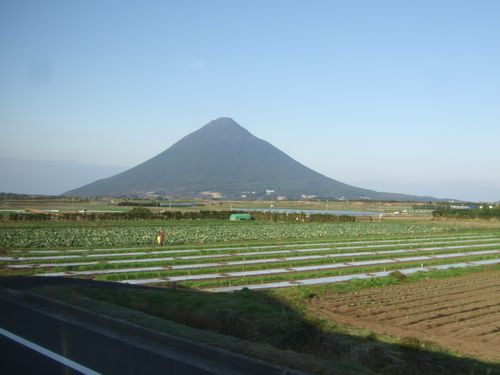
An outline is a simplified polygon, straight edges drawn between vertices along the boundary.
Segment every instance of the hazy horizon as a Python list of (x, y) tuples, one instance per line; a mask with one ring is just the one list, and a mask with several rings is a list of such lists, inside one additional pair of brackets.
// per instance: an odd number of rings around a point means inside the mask
[(268, 141), (304, 165), (339, 181), (374, 190), (477, 201), (500, 201), (500, 153), (496, 150), (500, 136), (500, 73), (499, 22), (500, 3), (456, 1), (405, 3), (395, 1), (313, 2), (238, 2), (222, 1), (151, 2), (146, 5), (127, 1), (70, 3), (62, 1), (3, 1), (0, 5), (0, 122), (2, 126), (0, 158), (42, 161), (72, 161), (93, 166), (135, 166), (168, 148), (182, 137), (220, 116), (230, 116), (256, 136)]
[[(0, 192), (10, 192), (22, 194), (36, 194), (59, 195), (67, 191), (97, 180), (101, 178), (106, 178), (135, 166), (97, 165), (87, 164), (69, 160), (60, 161), (48, 160), (22, 160), (0, 158), (0, 173), (4, 176), (13, 177), (12, 170), (17, 165), (13, 162), (7, 170), (4, 161), (9, 160), (35, 163), (34, 172), (30, 177), (23, 173), (21, 178), (17, 173), (16, 178), (5, 178), (0, 181)], [(497, 193), (500, 187), (495, 181), (481, 181), (475, 182), (457, 181), (447, 184), (426, 184), (360, 180), (343, 180), (342, 182), (382, 192), (394, 192), (412, 195), (425, 195), (443, 199), (453, 199), (477, 202), (481, 201), (492, 202), (499, 201)], [(40, 173), (49, 171), (50, 179), (45, 179), (40, 185), (35, 188), (29, 178), (33, 180), (40, 177)], [(50, 169), (41, 170), (39, 166), (53, 165)], [(62, 174), (61, 167), (67, 167)], [(69, 171), (70, 176), (66, 175)], [(83, 169), (85, 173), (81, 174)]]

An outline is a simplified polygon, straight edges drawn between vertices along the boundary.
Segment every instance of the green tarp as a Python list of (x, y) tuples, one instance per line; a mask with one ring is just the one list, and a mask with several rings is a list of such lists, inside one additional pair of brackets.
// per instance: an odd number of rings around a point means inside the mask
[(251, 220), (254, 218), (249, 214), (243, 213), (241, 214), (233, 214), (230, 216), (230, 220), (234, 221), (241, 220)]

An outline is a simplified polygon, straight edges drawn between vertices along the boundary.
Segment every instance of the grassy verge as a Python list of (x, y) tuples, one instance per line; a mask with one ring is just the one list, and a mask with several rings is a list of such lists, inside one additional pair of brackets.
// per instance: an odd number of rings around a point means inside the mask
[[(68, 287), (52, 287), (35, 288), (32, 293), (56, 299), (61, 301), (107, 317), (147, 328), (158, 332), (182, 337), (200, 343), (222, 348), (230, 351), (247, 355), (269, 362), (307, 372), (324, 375), (367, 375), (375, 373), (364, 366), (351, 361), (334, 358), (322, 358), (309, 354), (278, 348), (270, 343), (240, 338), (250, 336), (242, 333), (231, 321), (235, 321), (228, 312), (219, 324), (220, 330), (207, 330), (211, 316), (202, 317), (205, 310), (198, 310), (198, 324), (189, 325), (176, 323), (174, 319), (169, 319), (163, 314), (155, 313), (144, 307), (148, 305), (153, 309), (160, 309), (163, 304), (169, 302), (164, 299), (153, 302), (150, 297), (157, 298), (153, 295), (144, 294), (141, 290), (135, 290), (131, 296), (143, 307), (131, 306), (127, 307), (127, 303), (117, 300), (121, 298), (117, 293), (108, 301), (107, 294), (111, 293), (112, 289), (90, 288), (76, 289)], [(277, 310), (264, 305), (252, 306), (247, 301), (243, 306), (262, 313), (271, 312)], [(220, 311), (211, 303), (212, 311)], [(249, 332), (245, 327), (244, 331)]]

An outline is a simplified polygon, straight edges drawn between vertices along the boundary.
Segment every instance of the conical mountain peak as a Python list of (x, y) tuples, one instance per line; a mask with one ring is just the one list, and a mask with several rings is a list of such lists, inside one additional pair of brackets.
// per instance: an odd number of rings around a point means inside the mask
[(216, 119), (211, 121), (206, 125), (205, 124), (206, 127), (217, 128), (227, 128), (236, 127), (241, 128), (241, 127), (235, 120), (230, 117), (220, 117)]
[(236, 122), (236, 121), (229, 117), (220, 117), (210, 122), (187, 137), (185, 138), (201, 137), (212, 140), (225, 141), (231, 141), (242, 140), (254, 137), (250, 132)]
[(214, 120), (183, 138), (163, 152), (144, 162), (124, 172), (65, 193), (67, 195), (90, 197), (95, 196), (146, 196), (151, 193), (162, 196), (187, 198), (204, 197), (206, 192), (215, 192), (220, 196), (233, 199), (242, 197), (270, 199), (269, 193), (294, 199), (305, 195), (335, 198), (357, 199), (361, 198), (384, 199), (414, 199), (418, 197), (381, 193), (348, 185), (322, 175), (299, 163), (269, 143), (256, 137), (229, 117), (222, 117)]

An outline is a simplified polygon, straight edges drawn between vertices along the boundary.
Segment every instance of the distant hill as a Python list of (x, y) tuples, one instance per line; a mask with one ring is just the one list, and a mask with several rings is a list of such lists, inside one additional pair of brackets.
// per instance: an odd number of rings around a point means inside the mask
[(316, 196), (330, 198), (392, 200), (436, 200), (430, 197), (421, 197), (401, 194), (383, 193), (348, 185), (325, 176), (299, 163), (269, 143), (254, 136), (230, 118), (219, 118), (183, 138), (168, 149), (141, 164), (111, 177), (99, 180), (68, 192), (64, 195), (88, 197), (97, 196), (139, 196), (153, 193), (161, 196), (178, 197), (222, 196), (224, 198), (238, 198), (245, 196), (250, 199), (266, 196), (274, 198), (282, 196), (292, 199), (304, 196)]
[(24, 194), (33, 194), (58, 195), (63, 192), (94, 180), (118, 173), (127, 168), (123, 167), (111, 167), (105, 166), (87, 165), (69, 161), (40, 161), (0, 158), (0, 191)]

